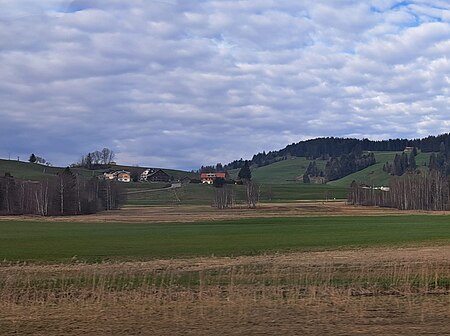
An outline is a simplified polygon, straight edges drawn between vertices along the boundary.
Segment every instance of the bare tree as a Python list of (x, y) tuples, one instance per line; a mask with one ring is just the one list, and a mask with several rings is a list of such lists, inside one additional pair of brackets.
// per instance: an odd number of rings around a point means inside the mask
[(214, 199), (213, 206), (219, 209), (224, 209), (229, 208), (233, 206), (233, 196), (232, 189), (229, 185), (225, 185), (222, 187), (218, 187), (214, 188)]
[(401, 210), (447, 210), (449, 207), (449, 197), (450, 189), (448, 177), (436, 171), (424, 174), (410, 173), (406, 174), (401, 177), (392, 178), (390, 184), (389, 189), (385, 188), (376, 188), (360, 184), (353, 182), (350, 189), (348, 200), (349, 204), (360, 205), (377, 206), (397, 208)]
[(113, 160), (115, 156), (115, 153), (111, 150), (107, 148), (103, 148), (103, 149), (101, 152), (101, 160), (104, 165), (109, 165)]
[(246, 193), (247, 203), (248, 207), (253, 208), (255, 208), (258, 200), (259, 189), (258, 184), (250, 180), (245, 180), (243, 183), (246, 189)]
[(10, 176), (0, 177), (0, 214), (5, 215), (34, 214), (45, 216), (50, 215), (74, 215), (94, 213), (100, 210), (109, 210), (119, 208), (124, 201), (124, 194), (119, 183), (100, 181), (97, 178), (85, 179), (72, 173), (69, 169), (67, 169), (58, 176), (48, 178), (43, 181), (27, 181), (14, 178)]

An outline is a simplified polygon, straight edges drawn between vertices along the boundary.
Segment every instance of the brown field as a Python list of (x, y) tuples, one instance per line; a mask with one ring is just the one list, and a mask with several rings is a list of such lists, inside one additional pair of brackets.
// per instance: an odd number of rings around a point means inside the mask
[(316, 202), (264, 204), (259, 204), (256, 209), (241, 208), (237, 208), (222, 210), (218, 210), (209, 206), (199, 205), (193, 205), (142, 207), (127, 207), (123, 209), (114, 211), (103, 212), (91, 215), (81, 216), (67, 216), (51, 217), (29, 216), (6, 216), (0, 217), (0, 220), (38, 220), (65, 222), (72, 222), (76, 221), (83, 222), (146, 222), (150, 223), (163, 222), (187, 222), (234, 219), (251, 218), (278, 217), (299, 217), (322, 216), (375, 216), (398, 215), (423, 214), (429, 214), (438, 215), (447, 213), (442, 211), (408, 211), (376, 207), (356, 206), (349, 205), (344, 202)]
[(341, 251), (312, 252), (230, 258), (203, 258), (105, 264), (45, 265), (19, 265), (0, 268), (0, 335), (7, 335), (290, 335), (450, 335), (450, 246), (388, 249), (377, 248)]

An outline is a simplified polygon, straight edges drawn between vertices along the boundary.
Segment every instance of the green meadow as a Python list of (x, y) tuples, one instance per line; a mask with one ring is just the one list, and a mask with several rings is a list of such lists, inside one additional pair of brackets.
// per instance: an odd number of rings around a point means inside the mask
[(318, 217), (245, 219), (224, 221), (168, 224), (96, 223), (65, 223), (38, 221), (0, 221), (0, 262), (6, 263), (19, 261), (44, 262), (68, 262), (75, 260), (94, 262), (113, 260), (140, 260), (162, 258), (174, 258), (200, 256), (223, 256), (254, 255), (277, 252), (304, 251), (380, 246), (396, 246), (416, 244), (450, 244), (450, 216), (404, 216), (362, 217)]

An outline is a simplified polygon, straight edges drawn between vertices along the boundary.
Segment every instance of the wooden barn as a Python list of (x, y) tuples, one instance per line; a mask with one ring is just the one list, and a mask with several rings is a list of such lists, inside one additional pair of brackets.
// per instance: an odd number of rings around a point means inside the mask
[(170, 182), (171, 180), (171, 176), (161, 169), (147, 169), (141, 174), (140, 179), (141, 181), (154, 182)]

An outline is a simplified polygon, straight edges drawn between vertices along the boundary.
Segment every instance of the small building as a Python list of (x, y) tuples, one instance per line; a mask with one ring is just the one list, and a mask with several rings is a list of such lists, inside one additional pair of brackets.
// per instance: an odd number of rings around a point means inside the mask
[(119, 170), (121, 171), (108, 171), (103, 173), (103, 178), (106, 180), (116, 180), (120, 182), (124, 182), (127, 183), (131, 182), (131, 173), (127, 171), (123, 170)]
[(170, 182), (171, 180), (171, 176), (161, 169), (146, 169), (140, 176), (140, 181), (155, 182)]
[(200, 176), (201, 183), (212, 184), (216, 178), (221, 178), (226, 179), (227, 177), (227, 173), (225, 172), (215, 172), (213, 173), (201, 173)]
[(121, 171), (116, 172), (117, 181), (127, 183), (131, 182), (131, 173), (123, 170)]
[(145, 171), (140, 174), (140, 179), (138, 180), (143, 181), (147, 181), (148, 176), (154, 172), (154, 170), (152, 169), (146, 169)]
[(104, 172), (103, 174), (103, 178), (106, 180), (114, 180), (116, 177), (114, 173), (115, 172)]
[(407, 153), (412, 153), (413, 152), (415, 147), (405, 147), (404, 152)]
[(374, 190), (379, 190), (384, 192), (388, 192), (390, 191), (390, 187), (382, 186), (380, 187), (376, 186), (372, 186), (364, 185), (365, 184), (361, 185), (362, 190), (363, 189)]

